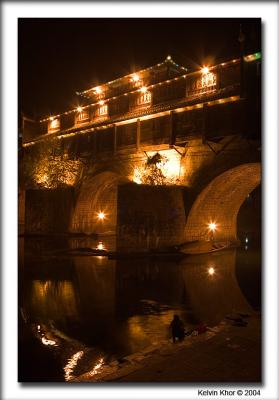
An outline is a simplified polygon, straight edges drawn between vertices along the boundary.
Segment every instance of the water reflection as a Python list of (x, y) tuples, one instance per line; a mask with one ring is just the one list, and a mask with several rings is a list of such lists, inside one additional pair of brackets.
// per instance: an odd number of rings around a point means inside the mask
[(218, 324), (226, 315), (232, 312), (241, 312), (248, 313), (252, 312), (252, 308), (247, 301), (243, 293), (240, 289), (235, 273), (236, 261), (236, 250), (217, 252), (210, 255), (191, 256), (186, 259), (182, 260), (181, 265), (183, 268), (183, 279), (193, 313), (199, 322), (203, 322), (211, 326)]
[(69, 281), (39, 280), (33, 280), (29, 289), (29, 293), (25, 295), (29, 301), (29, 314), (32, 316), (32, 320), (56, 320), (62, 318), (77, 319), (78, 315), (76, 293), (76, 289), (73, 282)]
[(215, 271), (216, 270), (212, 267), (211, 266), (208, 270), (209, 275), (212, 275), (210, 276), (214, 275)]
[(65, 367), (64, 366), (65, 378), (66, 381), (70, 381), (73, 377), (72, 373), (75, 368), (77, 364), (79, 359), (81, 359), (84, 353), (83, 351), (78, 351), (69, 358), (67, 363)]
[(95, 375), (108, 360), (121, 357), (143, 349), (151, 344), (159, 343), (169, 338), (169, 326), (174, 314), (179, 314), (189, 329), (200, 322), (213, 326), (217, 324), (228, 314), (232, 312), (252, 313), (256, 303), (252, 301), (259, 298), (259, 285), (251, 282), (260, 280), (259, 267), (260, 254), (252, 255), (250, 249), (245, 251), (237, 250), (229, 250), (208, 255), (188, 256), (178, 262), (146, 259), (120, 260), (109, 260), (105, 257), (74, 256), (52, 257), (44, 255), (44, 259), (25, 257), (25, 264), (21, 279), (23, 286), (21, 297), (21, 306), (27, 316), (27, 320), (35, 325), (41, 341), (47, 348), (69, 346), (64, 358), (64, 380), (71, 380), (77, 368), (80, 371), (86, 370)]

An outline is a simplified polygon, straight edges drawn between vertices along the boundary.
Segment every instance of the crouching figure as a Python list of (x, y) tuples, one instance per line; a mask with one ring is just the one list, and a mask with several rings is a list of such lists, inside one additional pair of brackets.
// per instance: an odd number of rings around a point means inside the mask
[(184, 325), (182, 321), (179, 317), (178, 315), (174, 315), (173, 319), (170, 325), (172, 333), (173, 344), (174, 342), (175, 344), (176, 338), (180, 341), (183, 341), (185, 336), (185, 332)]

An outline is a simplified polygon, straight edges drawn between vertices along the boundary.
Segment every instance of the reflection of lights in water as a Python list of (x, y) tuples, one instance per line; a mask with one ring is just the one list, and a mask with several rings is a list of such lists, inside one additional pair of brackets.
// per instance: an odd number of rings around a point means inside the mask
[(214, 275), (215, 271), (216, 270), (212, 267), (211, 266), (208, 270), (209, 275), (212, 275), (210, 276)]
[(57, 346), (58, 346), (56, 342), (53, 340), (47, 339), (44, 337), (42, 337), (41, 340), (44, 345)]
[(64, 368), (65, 376), (65, 380), (68, 381), (72, 379), (72, 373), (74, 369), (77, 364), (78, 360), (82, 357), (84, 353), (83, 351), (80, 351), (76, 353), (69, 359), (68, 358), (68, 362)]
[(99, 242), (97, 246), (97, 249), (100, 250), (104, 250), (104, 246), (102, 242)]
[(102, 358), (100, 358), (98, 362), (94, 367), (94, 368), (88, 373), (92, 376), (98, 373), (98, 370), (101, 368), (104, 363), (104, 359)]
[(245, 249), (246, 250), (248, 250), (248, 246), (246, 244)]
[(74, 290), (73, 283), (70, 281), (61, 281), (57, 282), (51, 281), (43, 281), (35, 280), (32, 284), (31, 294), (32, 300), (32, 306), (35, 312), (41, 315), (42, 310), (48, 309), (52, 313), (56, 313), (60, 316), (62, 311), (64, 315), (77, 315), (76, 296)]

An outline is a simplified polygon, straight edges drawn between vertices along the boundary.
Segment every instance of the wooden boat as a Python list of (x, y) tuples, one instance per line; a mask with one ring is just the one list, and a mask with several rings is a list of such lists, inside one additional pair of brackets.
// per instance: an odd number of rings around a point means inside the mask
[(179, 246), (179, 251), (185, 254), (202, 254), (211, 253), (227, 249), (233, 247), (232, 243), (228, 241), (193, 241), (195, 242), (190, 242), (183, 244)]

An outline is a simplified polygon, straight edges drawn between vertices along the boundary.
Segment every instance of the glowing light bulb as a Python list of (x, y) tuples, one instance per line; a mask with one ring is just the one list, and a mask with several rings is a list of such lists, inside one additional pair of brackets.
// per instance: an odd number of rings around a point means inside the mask
[(104, 212), (99, 212), (98, 215), (97, 214), (99, 220), (104, 220), (105, 219), (105, 215)]
[(208, 270), (209, 275), (212, 275), (210, 276), (214, 275), (215, 271), (213, 267), (210, 267)]
[(80, 105), (78, 108), (77, 106), (77, 111), (80, 112), (82, 111), (82, 107)]
[(100, 250), (104, 250), (104, 247), (102, 242), (99, 242), (97, 246), (97, 249)]
[(97, 87), (94, 89), (96, 94), (98, 94), (102, 93), (102, 89), (99, 87)]
[(140, 90), (143, 94), (144, 93), (148, 90), (147, 89), (144, 85), (143, 88), (142, 86)]
[(139, 79), (139, 76), (136, 74), (132, 76), (132, 81), (135, 82), (139, 81), (140, 77)]
[(209, 72), (209, 68), (207, 67), (203, 67), (202, 70), (201, 70), (203, 74), (207, 74)]
[(54, 120), (54, 117), (50, 117), (49, 120), (52, 121)]
[(216, 230), (216, 228), (217, 226), (215, 222), (211, 222), (208, 224), (208, 228), (212, 231)]
[(99, 105), (104, 105), (104, 100), (100, 100), (99, 103)]
[(171, 55), (168, 55), (166, 59), (169, 60), (171, 60)]

